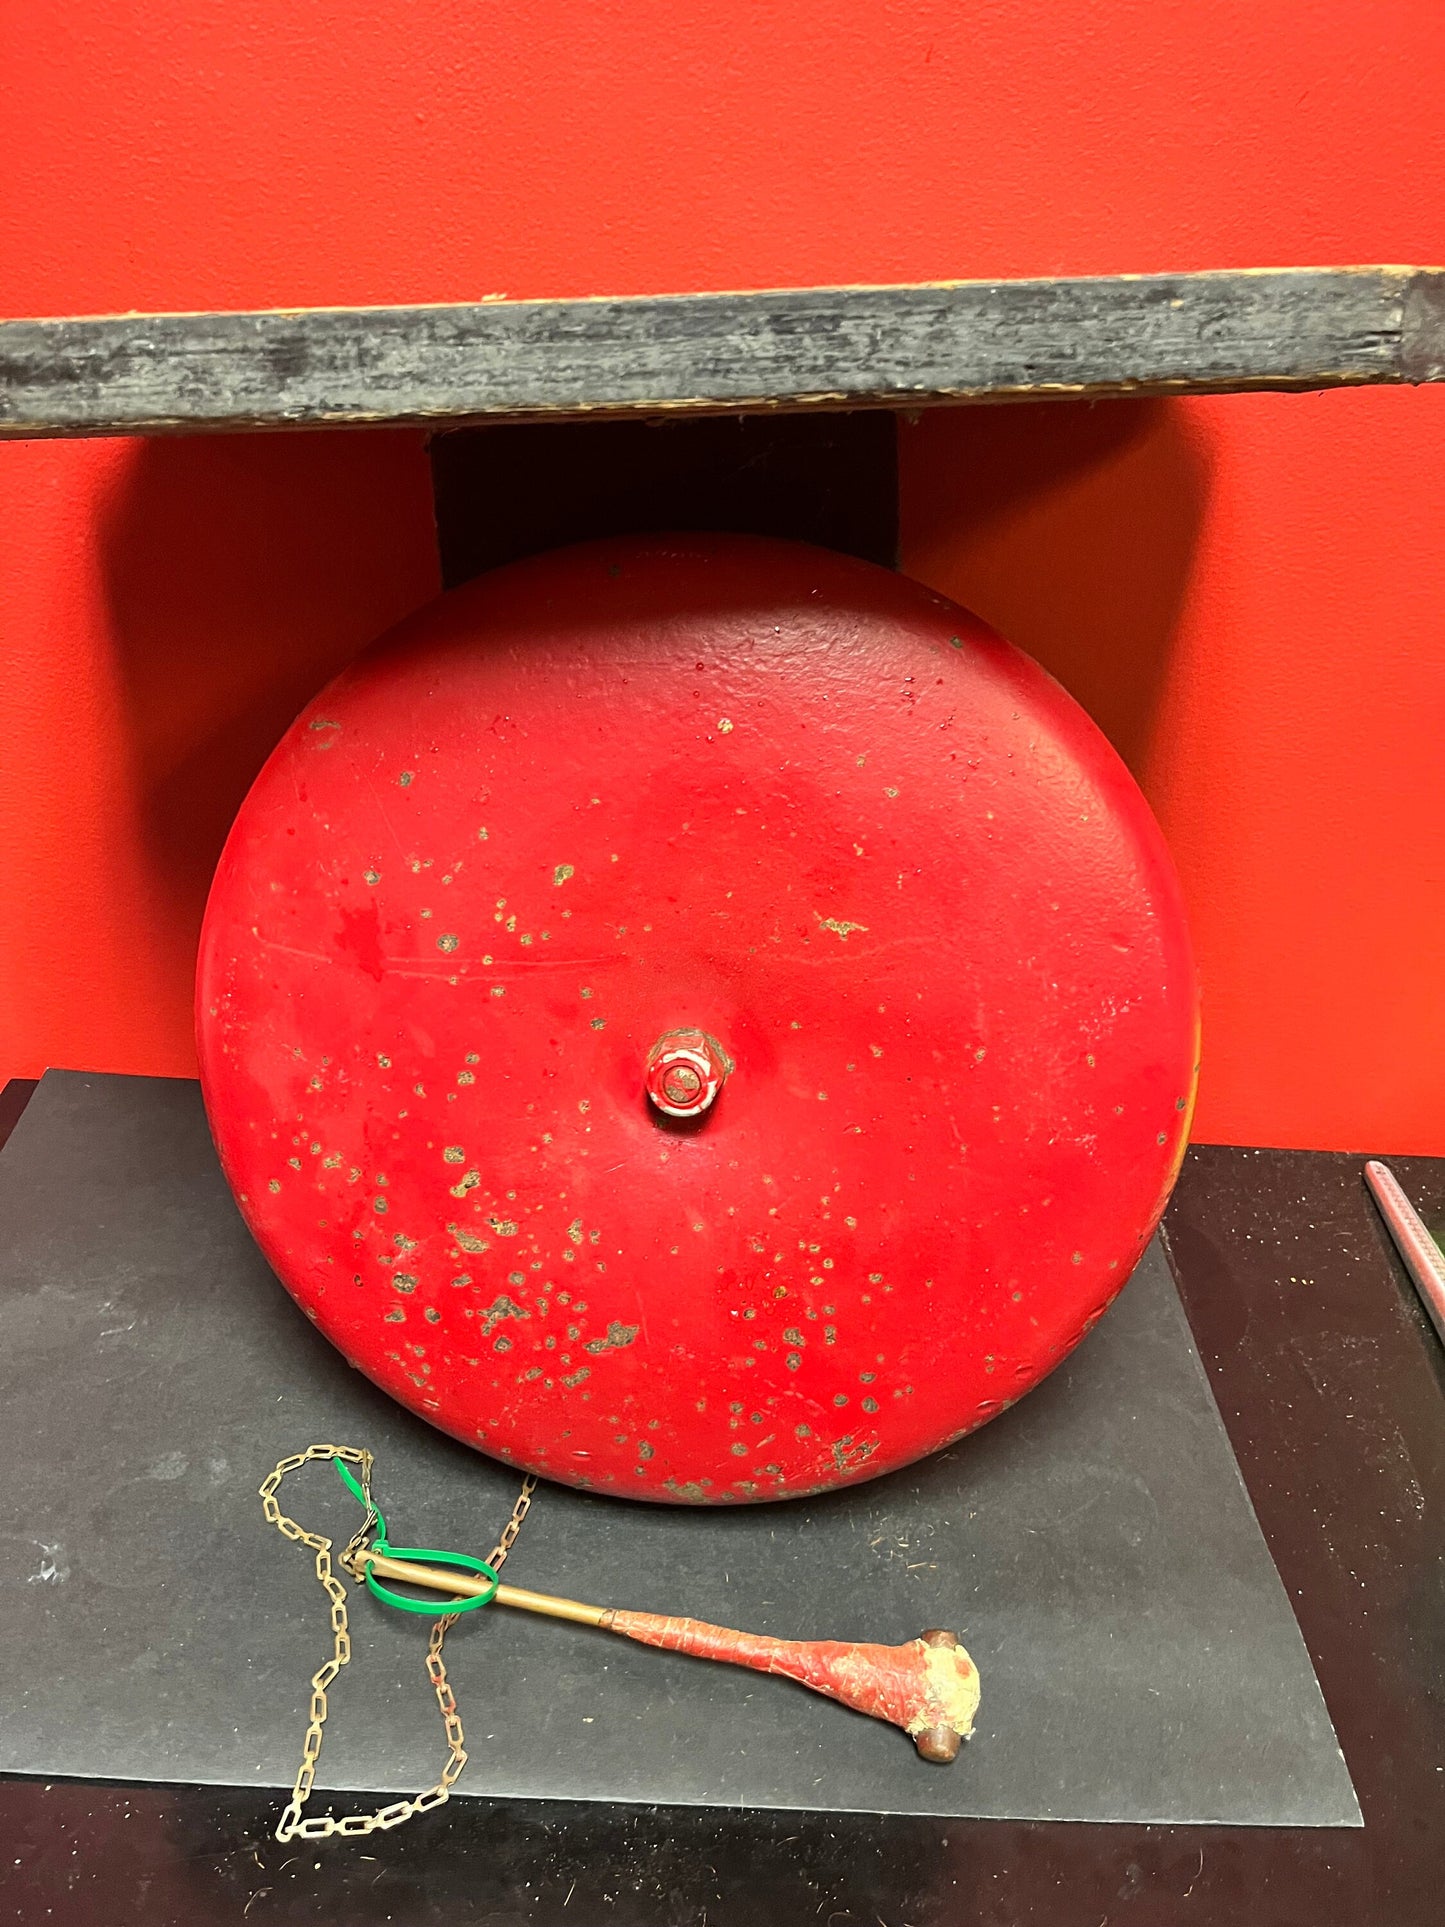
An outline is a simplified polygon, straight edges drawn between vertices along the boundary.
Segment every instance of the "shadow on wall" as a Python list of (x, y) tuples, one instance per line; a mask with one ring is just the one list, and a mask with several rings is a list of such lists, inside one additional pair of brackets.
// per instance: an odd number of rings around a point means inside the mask
[(301, 707), (369, 641), (440, 588), (424, 438), (417, 432), (365, 431), (176, 439), (143, 443), (107, 510), (98, 545), (122, 706), (115, 731), (131, 760), (141, 874), (136, 880), (164, 946), (154, 965), (154, 994), (164, 1000), (178, 1034), (188, 1037), (195, 944), (211, 875), (235, 811), (264, 760)]
[(1166, 400), (1122, 400), (1097, 403), (1059, 401), (939, 410), (902, 426), (899, 446), (902, 569), (969, 607), (1042, 664), (1081, 702), (1140, 778), (1146, 774), (1155, 714), (1166, 679), (1174, 636), (1189, 590), (1209, 480), (1207, 451), (1190, 433), (1183, 412)]

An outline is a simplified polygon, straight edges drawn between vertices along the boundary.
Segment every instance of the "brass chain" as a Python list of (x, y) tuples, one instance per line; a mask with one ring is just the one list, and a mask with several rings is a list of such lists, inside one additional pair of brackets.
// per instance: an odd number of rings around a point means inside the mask
[[(328, 1596), (334, 1652), (312, 1677), (308, 1727), (293, 1791), (276, 1829), (277, 1841), (361, 1836), (395, 1827), (446, 1802), (467, 1761), (463, 1729), (442, 1656), (445, 1635), (457, 1615), (443, 1615), (433, 1624), (425, 1664), (442, 1715), (449, 1757), (437, 1783), (421, 1795), (397, 1801), (368, 1815), (301, 1817), (312, 1790), (328, 1711), (327, 1691), (351, 1657), (346, 1592), (332, 1569), (332, 1539), (306, 1530), (282, 1512), (276, 1495), (284, 1478), (312, 1460), (342, 1460), (359, 1468), (359, 1479), (367, 1504), (366, 1517), (336, 1561), (356, 1581), (363, 1579), (367, 1539), (379, 1516), (371, 1497), (372, 1455), (364, 1450), (320, 1443), (280, 1461), (258, 1489), (266, 1519), (287, 1538), (307, 1546), (314, 1552), (316, 1578)], [(528, 1474), (510, 1516), (485, 1563), (497, 1572), (505, 1562), (530, 1508), (537, 1480)]]

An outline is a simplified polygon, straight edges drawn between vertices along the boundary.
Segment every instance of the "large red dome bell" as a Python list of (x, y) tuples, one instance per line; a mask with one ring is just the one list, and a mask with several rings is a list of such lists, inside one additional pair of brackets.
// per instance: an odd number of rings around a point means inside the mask
[(1126, 769), (1080, 708), (1035, 665), (945, 599), (882, 569), (788, 543), (693, 536), (596, 543), (502, 569), (440, 599), (366, 653), (303, 714), (262, 771), (229, 837), (207, 910), (198, 986), (205, 1099), (225, 1169), (256, 1238), (290, 1292), (347, 1357), (402, 1402), (462, 1440), (559, 1481), (655, 1500), (734, 1502), (809, 1493), (891, 1470), (979, 1425), (1029, 1388), (1075, 1345), (1127, 1277), (1157, 1222), (1184, 1146), (1194, 1082), (1197, 1001), (1178, 888), (1158, 830)]

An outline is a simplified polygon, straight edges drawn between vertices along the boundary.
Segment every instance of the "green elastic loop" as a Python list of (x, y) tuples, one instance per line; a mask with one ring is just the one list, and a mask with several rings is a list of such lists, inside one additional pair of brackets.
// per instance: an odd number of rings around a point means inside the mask
[(368, 1507), (375, 1517), (378, 1530), (375, 1545), (386, 1552), (387, 1525), (384, 1517), (373, 1500), (369, 1500), (361, 1485), (341, 1459), (332, 1459), (332, 1464), (343, 1483), (363, 1507)]
[(499, 1581), (497, 1573), (486, 1563), (469, 1555), (436, 1549), (382, 1547), (379, 1542), (376, 1548), (397, 1559), (464, 1569), (485, 1577), (491, 1581), (490, 1591), (473, 1597), (457, 1598), (442, 1603), (408, 1598), (384, 1586), (375, 1578), (370, 1560), (365, 1563), (364, 1575), (367, 1588), (382, 1602), (396, 1609), (430, 1617), (457, 1614), (487, 1605), (495, 1596)]
[(473, 1597), (457, 1598), (449, 1602), (411, 1599), (384, 1586), (375, 1578), (370, 1560), (364, 1566), (364, 1582), (376, 1598), (395, 1609), (430, 1617), (459, 1614), (491, 1603), (500, 1581), (495, 1570), (483, 1561), (466, 1554), (427, 1548), (396, 1548), (389, 1545), (385, 1518), (341, 1459), (333, 1459), (332, 1463), (343, 1482), (357, 1500), (374, 1513), (378, 1530), (371, 1549), (375, 1553), (400, 1559), (467, 1570), (491, 1580), (491, 1590)]

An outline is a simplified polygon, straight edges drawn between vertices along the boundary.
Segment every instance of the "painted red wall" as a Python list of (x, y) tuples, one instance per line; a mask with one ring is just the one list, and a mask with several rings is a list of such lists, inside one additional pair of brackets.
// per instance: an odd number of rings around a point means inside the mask
[(970, 606), (1036, 656), (1085, 704), (1129, 761), (1160, 817), (1183, 877), (1204, 991), (1204, 1066), (1193, 1134), (1201, 1141), (1445, 1152), (1445, 388), (982, 409), (931, 415), (903, 434), (904, 567)]
[[(0, 7), (0, 314), (415, 300), (1445, 257), (1445, 45), (1434, 0), (977, 0), (815, 0), (683, 9), (654, 0), (487, 9), (453, 0), (285, 0), (201, 9), (180, 0), (77, 0), (61, 11)], [(907, 564), (976, 604), (1056, 669), (1117, 737), (1156, 801), (1185, 873), (1205, 970), (1208, 1030), (1199, 1135), (1246, 1141), (1445, 1150), (1441, 999), (1445, 834), (1432, 754), (1445, 726), (1443, 397), (1437, 392), (977, 411), (929, 418), (903, 440)], [(248, 773), (302, 696), (367, 637), (435, 588), (425, 464), (416, 436), (392, 434), (0, 448), (0, 1073), (56, 1063), (187, 1072), (190, 957), (207, 868)]]
[(0, 450), (0, 744), (0, 1075), (35, 1074), (48, 1065), (194, 1075), (191, 992), (201, 907), (226, 828), (257, 767), (304, 701), (373, 635), (438, 591), (426, 457), (418, 434), (383, 433), (8, 445)]
[(7, 0), (0, 18), (6, 151), (0, 175), (0, 258), (10, 313), (475, 299), (863, 281), (1420, 259), (1440, 250), (1445, 55), (1433, 0), (778, 0), (532, 0), (508, 7), (467, 0), (210, 0), (74, 0), (59, 8)]

